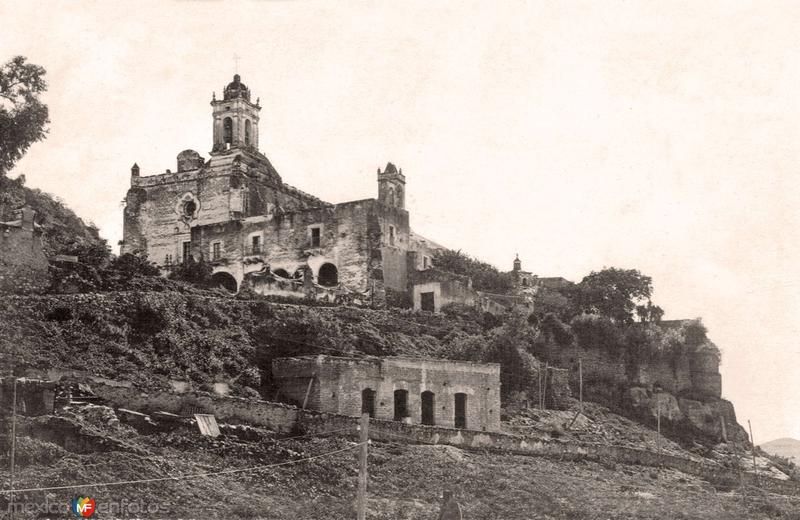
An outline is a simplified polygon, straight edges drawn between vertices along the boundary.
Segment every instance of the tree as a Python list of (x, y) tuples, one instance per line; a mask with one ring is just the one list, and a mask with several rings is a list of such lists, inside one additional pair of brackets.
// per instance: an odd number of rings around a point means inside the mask
[[(599, 314), (608, 318), (619, 324), (625, 324), (633, 322), (634, 312), (638, 306), (643, 306), (647, 311), (648, 320), (652, 312), (653, 321), (657, 321), (664, 312), (659, 308), (649, 303), (652, 292), (652, 279), (634, 269), (607, 268), (598, 272), (592, 272), (581, 281), (574, 289), (574, 299), (583, 312), (593, 314)], [(650, 309), (646, 306), (645, 301), (650, 305)]]
[(211, 288), (212, 284), (212, 274), (213, 268), (202, 259), (198, 262), (190, 255), (185, 261), (172, 271), (169, 277), (170, 279), (189, 283), (202, 288)]
[(48, 88), (43, 76), (47, 73), (44, 68), (37, 65), (26, 63), (26, 57), (17, 56), (0, 68), (0, 176), (5, 176), (32, 144), (43, 139), (47, 132), (46, 126), (49, 122), (47, 106), (41, 102), (39, 96)]
[(459, 251), (443, 249), (436, 251), (432, 263), (436, 269), (470, 277), (476, 290), (505, 294), (510, 292), (513, 286), (510, 276), (505, 273), (500, 273), (498, 269), (490, 264), (473, 258)]

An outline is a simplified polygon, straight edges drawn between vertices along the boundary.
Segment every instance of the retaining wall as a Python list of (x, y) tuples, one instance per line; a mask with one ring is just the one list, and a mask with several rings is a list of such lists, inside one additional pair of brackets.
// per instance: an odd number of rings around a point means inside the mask
[[(370, 438), (378, 441), (452, 445), (467, 450), (496, 451), (525, 455), (544, 456), (569, 460), (589, 460), (657, 467), (669, 467), (704, 479), (717, 485), (733, 488), (740, 484), (740, 478), (749, 484), (756, 484), (756, 476), (750, 473), (740, 474), (736, 471), (712, 462), (704, 462), (629, 447), (547, 440), (536, 440), (509, 434), (419, 425), (410, 425), (398, 422), (372, 419), (370, 423)], [(123, 387), (100, 384), (93, 386), (94, 392), (114, 406), (150, 412), (162, 410), (174, 413), (213, 413), (220, 422), (240, 421), (282, 432), (298, 431), (323, 435), (347, 436), (357, 440), (359, 417), (309, 411), (278, 403), (240, 398), (215, 396), (193, 392), (179, 394), (163, 391), (146, 393)], [(758, 484), (762, 489), (785, 494), (800, 495), (800, 486), (797, 482), (780, 480), (762, 475), (758, 477)]]

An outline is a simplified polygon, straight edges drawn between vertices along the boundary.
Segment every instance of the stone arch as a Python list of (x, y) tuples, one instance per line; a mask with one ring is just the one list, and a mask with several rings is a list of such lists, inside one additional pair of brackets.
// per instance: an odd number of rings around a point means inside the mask
[(277, 276), (288, 279), (290, 278), (290, 277), (289, 273), (284, 269), (280, 268), (273, 271), (273, 273)]
[(227, 144), (233, 144), (233, 123), (232, 118), (226, 117), (223, 121), (223, 142)]
[(362, 390), (362, 400), (361, 413), (364, 414), (364, 413), (369, 414), (370, 418), (375, 418), (375, 405), (376, 391), (370, 388), (366, 388)]
[(227, 272), (223, 271), (220, 271), (213, 274), (211, 278), (213, 287), (220, 287), (232, 293), (236, 293), (238, 290), (238, 284), (234, 276)]
[(250, 119), (246, 119), (245, 122), (245, 133), (244, 137), (245, 145), (250, 145), (251, 143), (251, 137), (252, 127)]
[(404, 389), (398, 389), (393, 392), (394, 402), (394, 421), (401, 421), (409, 416), (408, 390)]
[(319, 285), (329, 287), (333, 287), (338, 285), (338, 270), (334, 264), (330, 263), (324, 263), (319, 269), (317, 278)]
[(424, 425), (435, 425), (435, 394), (431, 391), (425, 391), (421, 392), (421, 423)]

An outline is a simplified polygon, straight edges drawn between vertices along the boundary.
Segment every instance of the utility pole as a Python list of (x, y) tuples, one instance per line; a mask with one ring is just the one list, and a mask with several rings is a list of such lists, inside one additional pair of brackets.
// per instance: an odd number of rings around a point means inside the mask
[(540, 409), (542, 408), (541, 403), (542, 386), (541, 381), (541, 363), (539, 363), (537, 367), (537, 372), (538, 392), (538, 396), (537, 394), (538, 400), (538, 408)]
[(583, 387), (582, 364), (582, 360), (580, 357), (578, 360), (579, 382), (579, 404), (580, 402), (579, 409), (580, 413), (583, 413)]
[(543, 383), (542, 400), (543, 409), (546, 409), (546, 401), (547, 385), (547, 381), (549, 370), (549, 363), (545, 363), (545, 370), (543, 379)]
[(357, 520), (366, 520), (366, 509), (367, 473), (367, 466), (368, 444), (369, 437), (368, 430), (370, 418), (368, 412), (361, 415), (360, 426), (360, 442), (361, 444), (359, 454), (359, 472), (357, 496)]
[(660, 420), (661, 414), (661, 401), (658, 397), (658, 394), (656, 394), (657, 404), (657, 449), (659, 456), (661, 453), (661, 418)]
[(757, 486), (759, 484), (758, 479), (758, 472), (756, 462), (756, 455), (755, 451), (756, 447), (753, 436), (751, 423), (748, 418), (748, 425), (750, 433), (750, 436), (752, 451), (753, 466), (755, 475), (755, 481)]
[(14, 487), (15, 467), (16, 428), (17, 389), (17, 379), (15, 375), (13, 375), (13, 391), (12, 414), (11, 439), (10, 464), (10, 473), (9, 486), (12, 491), (9, 496), (9, 511), (11, 520), (14, 520), (14, 495), (13, 491)]
[(739, 476), (742, 499), (743, 504), (747, 504), (747, 497), (746, 486), (744, 481), (743, 472), (743, 468), (744, 464), (742, 458), (743, 458), (742, 453), (739, 448), (740, 448), (739, 443), (734, 442), (734, 448), (736, 453), (737, 459), (737, 468)]

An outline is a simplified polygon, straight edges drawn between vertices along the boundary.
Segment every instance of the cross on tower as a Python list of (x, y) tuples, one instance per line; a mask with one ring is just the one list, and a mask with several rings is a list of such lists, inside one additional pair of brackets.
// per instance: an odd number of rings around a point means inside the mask
[(238, 74), (238, 68), (239, 60), (242, 58), (236, 54), (235, 55), (234, 53), (233, 58), (235, 62), (235, 73)]

